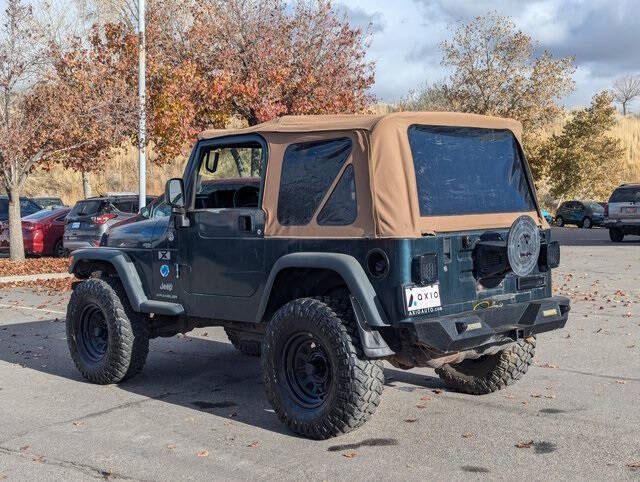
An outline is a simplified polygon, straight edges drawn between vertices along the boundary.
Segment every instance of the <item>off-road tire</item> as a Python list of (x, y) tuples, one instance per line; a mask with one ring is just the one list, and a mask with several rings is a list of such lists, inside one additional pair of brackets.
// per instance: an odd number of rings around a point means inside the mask
[[(327, 439), (353, 430), (364, 424), (375, 411), (380, 402), (384, 383), (384, 376), (381, 361), (364, 359), (350, 303), (346, 300), (331, 298), (303, 298), (289, 302), (277, 311), (268, 325), (263, 343), (262, 366), (265, 386), (268, 398), (280, 420), (296, 433), (312, 439)], [(318, 342), (318, 346), (327, 356), (331, 381), (325, 397), (319, 406), (312, 408), (303, 406), (290, 387), (287, 377), (286, 363), (287, 349), (292, 339), (306, 336)]]
[[(146, 317), (133, 311), (120, 281), (116, 278), (108, 278), (98, 279), (92, 278), (76, 284), (67, 308), (66, 329), (68, 346), (74, 363), (83, 376), (92, 383), (101, 384), (113, 384), (132, 378), (140, 372), (145, 364), (149, 349), (149, 331)], [(101, 312), (106, 324), (108, 340), (105, 353), (100, 360), (93, 361), (88, 358), (82, 346), (81, 336), (78, 332), (83, 314), (89, 308)]]
[(242, 333), (238, 331), (226, 328), (225, 327), (225, 332), (228, 338), (234, 347), (243, 354), (248, 356), (257, 357), (261, 355), (262, 348), (261, 347), (261, 342), (259, 341), (243, 338)]
[(556, 226), (561, 227), (563, 227), (565, 223), (564, 224), (564, 220), (562, 216), (557, 216), (555, 220), (555, 222)]
[(486, 355), (477, 359), (468, 359), (454, 365), (446, 364), (435, 371), (446, 384), (457, 391), (475, 395), (481, 395), (491, 393), (503, 389), (517, 381), (525, 374), (532, 363), (535, 352), (536, 340), (534, 336), (519, 340), (508, 348), (491, 355)]
[(625, 235), (623, 231), (619, 229), (615, 228), (610, 228), (609, 231), (610, 240), (613, 242), (618, 243), (622, 242), (624, 239)]

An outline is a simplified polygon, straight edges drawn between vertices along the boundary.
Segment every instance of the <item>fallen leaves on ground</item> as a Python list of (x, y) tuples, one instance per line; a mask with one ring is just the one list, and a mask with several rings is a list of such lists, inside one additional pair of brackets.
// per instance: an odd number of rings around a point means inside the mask
[(72, 288), (72, 284), (77, 281), (75, 278), (63, 278), (61, 279), (55, 279), (31, 281), (19, 281), (7, 283), (0, 283), (0, 289), (29, 288), (33, 289), (37, 293), (45, 293), (49, 295), (54, 295), (60, 292), (70, 291)]
[(635, 461), (637, 462), (634, 462), (627, 464), (627, 467), (634, 469), (640, 469), (640, 461)]
[(627, 383), (625, 380), (616, 380), (617, 385), (618, 384), (622, 384), (623, 385)]
[(348, 453), (342, 454), (344, 458), (351, 459), (357, 456), (357, 452), (350, 452)]
[(203, 458), (207, 457), (209, 456), (209, 452), (206, 450), (204, 450), (198, 453), (198, 457)]
[(409, 423), (413, 423), (417, 421), (419, 419), (415, 418), (411, 418), (413, 419), (405, 419), (404, 422)]
[(172, 450), (176, 448), (176, 445), (174, 444), (169, 444), (168, 446), (167, 444), (167, 449)]
[(70, 258), (52, 258), (44, 257), (42, 258), (31, 258), (21, 261), (12, 261), (8, 259), (0, 259), (0, 277), (10, 276), (42, 274), (57, 273), (66, 273), (69, 267), (70, 262)]
[(259, 445), (259, 441), (255, 441), (251, 442), (251, 443), (247, 445), (247, 447), (252, 448), (254, 448), (258, 446)]
[(463, 439), (464, 438), (472, 438), (476, 436), (476, 434), (471, 432), (466, 432), (462, 434)]
[(515, 446), (515, 447), (520, 448), (530, 448), (534, 443), (534, 441), (532, 440), (527, 440), (529, 441), (524, 441), (516, 443)]

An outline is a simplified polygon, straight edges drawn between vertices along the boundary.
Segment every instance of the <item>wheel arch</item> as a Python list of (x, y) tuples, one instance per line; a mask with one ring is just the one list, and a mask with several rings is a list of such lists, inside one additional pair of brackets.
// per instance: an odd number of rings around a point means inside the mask
[(137, 312), (177, 316), (184, 314), (184, 308), (180, 304), (161, 301), (149, 300), (145, 294), (142, 282), (133, 262), (129, 256), (121, 250), (110, 248), (88, 248), (72, 252), (72, 261), (68, 272), (80, 279), (88, 279), (94, 271), (101, 271), (111, 276), (117, 276), (121, 281), (133, 310)]
[(272, 301), (278, 298), (278, 281), (282, 281), (282, 274), (310, 271), (317, 275), (326, 277), (332, 284), (332, 288), (337, 286), (339, 279), (348, 290), (350, 295), (359, 303), (367, 323), (371, 326), (378, 327), (391, 326), (372, 286), (361, 265), (353, 256), (340, 253), (327, 253), (301, 252), (288, 254), (282, 257), (273, 265), (266, 283), (256, 317), (256, 322), (264, 322), (279, 306)]

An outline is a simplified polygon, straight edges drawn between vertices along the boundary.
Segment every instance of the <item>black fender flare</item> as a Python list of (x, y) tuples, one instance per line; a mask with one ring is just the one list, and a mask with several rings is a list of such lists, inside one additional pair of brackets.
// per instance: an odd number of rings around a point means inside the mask
[(129, 256), (121, 250), (115, 248), (99, 247), (76, 250), (72, 254), (72, 262), (69, 268), (69, 273), (78, 276), (77, 272), (78, 264), (84, 261), (97, 261), (110, 264), (115, 269), (128, 297), (131, 306), (134, 311), (142, 313), (151, 313), (172, 316), (179, 316), (184, 314), (184, 309), (181, 304), (162, 301), (149, 300), (145, 294), (141, 280), (133, 262)]
[(288, 268), (306, 268), (329, 269), (341, 276), (349, 289), (363, 349), (365, 355), (371, 358), (376, 358), (393, 355), (393, 352), (375, 328), (391, 326), (384, 310), (369, 280), (360, 263), (352, 256), (340, 253), (297, 252), (282, 256), (273, 266), (268, 277), (255, 321), (262, 323), (275, 279), (279, 272)]

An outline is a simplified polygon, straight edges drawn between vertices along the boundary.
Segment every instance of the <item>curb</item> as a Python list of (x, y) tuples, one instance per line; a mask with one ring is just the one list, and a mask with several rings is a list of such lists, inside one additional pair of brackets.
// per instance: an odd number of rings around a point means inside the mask
[(74, 275), (67, 273), (42, 273), (44, 274), (22, 275), (0, 277), (0, 284), (16, 282), (44, 281), (48, 280), (57, 279), (61, 279), (70, 278)]

